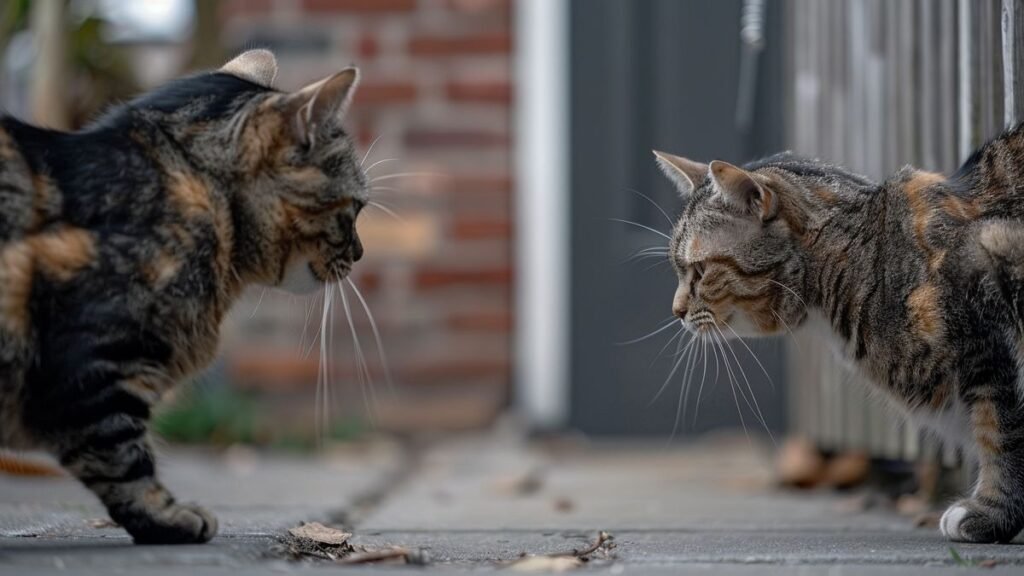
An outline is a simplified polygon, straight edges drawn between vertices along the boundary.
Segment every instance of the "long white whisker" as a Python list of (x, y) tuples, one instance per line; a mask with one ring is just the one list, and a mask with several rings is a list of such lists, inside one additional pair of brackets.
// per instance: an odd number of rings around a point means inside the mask
[(687, 353), (695, 341), (695, 338), (691, 338), (684, 349), (682, 348), (683, 342), (681, 338), (678, 347), (683, 349), (677, 353), (677, 358), (669, 374), (653, 398), (647, 405), (651, 406), (658, 400), (677, 371), (680, 365), (687, 356)]
[(372, 141), (360, 163), (360, 167), (361, 166), (365, 165), (366, 160), (368, 159), (373, 149), (378, 142), (383, 136), (383, 134), (380, 134)]
[(266, 294), (267, 290), (268, 289), (264, 288), (263, 289), (257, 303), (252, 311), (249, 316), (250, 319), (254, 318), (259, 309)]
[[(678, 338), (683, 334), (687, 332), (685, 325), (682, 325), (679, 329), (659, 351), (658, 353), (651, 362), (648, 368), (651, 368), (664, 353), (676, 338)], [(676, 355), (678, 357), (678, 351)], [(682, 341), (680, 339), (680, 344)]]
[(328, 390), (329, 382), (327, 344), (328, 325), (332, 301), (331, 284), (326, 284), (320, 331), (320, 354), (317, 385), (322, 391), (318, 399), (322, 401), (317, 411), (319, 428), (316, 432), (321, 443), (326, 439), (326, 432), (328, 425), (329, 412), (328, 403)]
[(736, 405), (739, 418), (746, 437), (750, 441), (749, 431), (747, 429), (741, 408), (738, 399), (736, 391), (737, 383), (729, 363), (728, 356), (725, 351), (719, 336), (720, 332), (716, 330), (717, 334), (713, 333), (715, 342), (719, 349), (722, 355), (722, 361), (724, 365), (732, 394), (734, 398), (734, 404)]
[(363, 308), (368, 318), (375, 341), (387, 384), (393, 393), (394, 386), (388, 362), (385, 354), (381, 336), (374, 318), (366, 301), (360, 291), (350, 277), (346, 277), (346, 281), (353, 291)]
[(404, 223), (405, 219), (396, 213), (391, 209), (378, 202), (374, 201), (371, 201), (367, 204), (376, 208), (384, 212), (388, 215), (397, 220)]
[(727, 322), (723, 320), (723, 323), (744, 347), (761, 369), (773, 390), (774, 390), (774, 383), (767, 371), (759, 359), (749, 346), (743, 339)]
[(379, 176), (371, 178), (368, 183), (373, 184), (377, 182), (409, 177), (429, 176), (436, 177), (442, 177), (443, 175), (439, 173), (427, 172), (406, 172), (404, 173), (398, 173)]
[(672, 219), (662, 207), (650, 197), (634, 189), (628, 189), (628, 191), (640, 196), (652, 204), (656, 208), (658, 209), (668, 222), (672, 228), (675, 224)]
[(806, 308), (808, 307), (806, 303), (798, 293), (792, 288), (782, 283), (777, 281), (770, 278), (765, 278), (766, 281), (774, 284), (779, 286), (788, 291), (797, 298), (800, 303)]
[(368, 173), (374, 168), (382, 164), (389, 162), (397, 161), (399, 159), (393, 158), (388, 158), (386, 159), (382, 159), (375, 162), (368, 167), (364, 168), (364, 172)]
[[(739, 359), (729, 341), (719, 329), (715, 326), (722, 338), (723, 343), (731, 355), (735, 362), (738, 370), (743, 379), (750, 394), (749, 398), (740, 386), (739, 391), (745, 402), (765, 429), (773, 443), (775, 443), (774, 437), (767, 424), (748, 378)], [(739, 386), (738, 379), (736, 384)]]
[(666, 239), (671, 241), (671, 237), (664, 233), (656, 229), (642, 224), (627, 220), (615, 218), (609, 218), (610, 221), (622, 223), (632, 225), (646, 230), (654, 233)]
[(403, 191), (399, 188), (384, 186), (371, 186), (369, 190), (376, 191), (383, 191), (399, 193)]
[(803, 354), (801, 346), (793, 331), (789, 325), (779, 313), (772, 309), (772, 311), (775, 316), (784, 326), (789, 334), (790, 337), (797, 349), (798, 353)]
[[(681, 418), (684, 403), (689, 391), (689, 383), (697, 364), (697, 351), (698, 349), (695, 345), (689, 354), (690, 359), (687, 363), (687, 367), (684, 373), (684, 377), (680, 386), (680, 393), (677, 405), (677, 409), (670, 440), (675, 438)], [(701, 340), (700, 335), (694, 335), (693, 340), (695, 342)]]
[(630, 340), (616, 343), (617, 346), (626, 346), (646, 340), (672, 327), (676, 322), (675, 318), (671, 318), (662, 326), (644, 336)]
[(361, 345), (358, 338), (351, 312), (342, 284), (338, 281), (338, 288), (353, 339), (353, 344), (359, 378), (364, 398), (364, 402), (368, 417), (373, 423), (374, 417), (372, 406), (376, 405), (376, 399), (372, 386), (372, 382)]

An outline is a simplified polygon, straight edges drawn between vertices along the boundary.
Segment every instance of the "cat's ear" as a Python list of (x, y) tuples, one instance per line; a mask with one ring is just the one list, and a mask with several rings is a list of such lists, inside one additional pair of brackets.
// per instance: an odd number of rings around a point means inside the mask
[(357, 68), (350, 67), (319, 81), (309, 85), (290, 96), (294, 113), (294, 124), (297, 139), (308, 145), (313, 143), (316, 131), (341, 119), (350, 105), (359, 81), (359, 72)]
[(662, 171), (676, 186), (683, 197), (687, 196), (702, 182), (708, 171), (707, 165), (660, 151), (653, 150), (657, 164)]
[(278, 66), (274, 54), (268, 50), (262, 49), (256, 49), (247, 51), (236, 57), (220, 68), (220, 72), (226, 73), (266, 87), (271, 87), (278, 72)]
[(758, 182), (752, 174), (738, 167), (723, 161), (715, 160), (709, 164), (709, 173), (722, 197), (731, 204), (741, 209), (747, 210), (752, 214), (764, 221), (776, 216), (778, 203), (773, 192)]

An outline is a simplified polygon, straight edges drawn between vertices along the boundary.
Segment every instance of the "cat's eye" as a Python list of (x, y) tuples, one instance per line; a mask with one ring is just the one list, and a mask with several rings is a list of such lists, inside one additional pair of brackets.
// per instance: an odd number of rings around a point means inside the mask
[(691, 266), (694, 272), (695, 278), (699, 279), (703, 277), (704, 273), (704, 264), (701, 262), (695, 262), (691, 264)]

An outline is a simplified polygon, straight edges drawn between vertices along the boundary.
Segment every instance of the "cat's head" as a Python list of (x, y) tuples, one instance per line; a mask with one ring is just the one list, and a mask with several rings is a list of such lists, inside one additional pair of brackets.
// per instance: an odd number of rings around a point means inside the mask
[(253, 50), (243, 53), (218, 70), (175, 81), (132, 104), (137, 109), (154, 116), (202, 169), (230, 192), (234, 222), (235, 264), (244, 280), (303, 294), (347, 276), (364, 251), (355, 225), (357, 216), (368, 201), (368, 183), (356, 146), (342, 124), (359, 82), (359, 71), (351, 66), (293, 92), (276, 90), (272, 85), (278, 67), (273, 54), (266, 50)]
[(698, 332), (719, 332), (726, 338), (781, 333), (803, 321), (806, 311), (799, 289), (803, 285), (804, 265), (797, 237), (788, 218), (781, 217), (782, 195), (791, 186), (773, 170), (746, 170), (722, 161), (714, 161), (707, 165), (662, 152), (655, 152), (657, 164), (679, 190), (684, 202), (682, 213), (673, 230), (668, 253), (678, 276), (678, 286), (672, 302), (672, 311), (691, 329)]

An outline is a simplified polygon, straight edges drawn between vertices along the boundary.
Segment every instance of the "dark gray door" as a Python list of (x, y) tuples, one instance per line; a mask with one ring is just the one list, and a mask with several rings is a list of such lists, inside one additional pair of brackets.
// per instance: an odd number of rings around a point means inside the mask
[[(753, 127), (745, 135), (736, 125), (740, 59), (740, 0), (573, 0), (571, 6), (571, 246), (571, 425), (593, 434), (644, 434), (669, 437), (676, 419), (682, 374), (670, 381), (659, 399), (651, 403), (670, 370), (674, 344), (658, 362), (650, 364), (675, 329), (633, 346), (614, 344), (651, 331), (670, 316), (670, 301), (677, 282), (667, 261), (649, 269), (654, 259), (626, 265), (619, 263), (634, 250), (667, 243), (656, 234), (608, 219), (623, 218), (667, 232), (669, 224), (659, 210), (629, 189), (649, 195), (673, 217), (679, 208), (676, 194), (655, 169), (650, 149), (657, 148), (705, 161), (717, 158), (740, 162), (777, 150), (783, 140), (780, 76), (781, 43), (777, 2), (768, 2), (766, 50), (760, 55)], [(735, 403), (741, 405), (743, 421), (752, 433), (765, 430), (741, 396), (734, 397), (722, 365), (716, 382), (714, 361), (706, 369), (698, 362), (693, 369), (694, 388), (677, 436), (742, 424)], [(745, 372), (769, 429), (778, 430), (783, 422), (783, 355), (779, 341), (762, 341), (749, 343), (774, 382), (774, 388), (741, 344), (732, 343), (742, 369), (733, 368), (741, 382)], [(703, 373), (706, 379), (699, 414), (694, 418), (696, 391)]]

